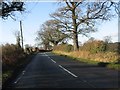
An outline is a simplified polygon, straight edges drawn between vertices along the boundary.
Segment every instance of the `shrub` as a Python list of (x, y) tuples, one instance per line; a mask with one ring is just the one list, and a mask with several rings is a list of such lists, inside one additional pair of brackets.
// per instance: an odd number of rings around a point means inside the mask
[(18, 46), (13, 44), (6, 44), (1, 46), (2, 48), (2, 81), (3, 83), (11, 77), (15, 69), (19, 67), (22, 63), (23, 62), (26, 55), (21, 47)]
[(7, 45), (2, 45), (2, 61), (3, 67), (3, 71), (6, 69), (11, 68), (15, 66), (16, 66), (16, 64), (21, 58), (25, 56), (24, 51), (23, 53), (23, 49), (22, 49), (16, 45), (12, 44), (11, 45), (9, 44), (5, 44)]
[(73, 51), (73, 46), (68, 44), (62, 44), (57, 46), (56, 46), (52, 49), (55, 50), (60, 51), (69, 52)]
[(84, 45), (80, 47), (80, 50), (85, 51), (90, 51), (92, 53), (104, 52), (106, 50), (106, 46), (104, 42), (99, 40), (95, 40), (93, 41), (88, 41), (85, 43), (84, 44)]
[(114, 52), (119, 52), (120, 47), (120, 43), (118, 42), (114, 43), (107, 43), (107, 49), (106, 47), (107, 51)]

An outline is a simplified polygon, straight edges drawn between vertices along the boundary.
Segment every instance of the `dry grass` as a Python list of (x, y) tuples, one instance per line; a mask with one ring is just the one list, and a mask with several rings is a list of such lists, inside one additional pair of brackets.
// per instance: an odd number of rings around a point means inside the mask
[(88, 51), (77, 51), (69, 52), (57, 51), (53, 51), (56, 53), (63, 55), (72, 56), (70, 57), (79, 58), (88, 59), (93, 61), (104, 62), (112, 63), (113, 62), (117, 62), (119, 57), (117, 53), (115, 52), (106, 52), (102, 53), (104, 52), (92, 54)]

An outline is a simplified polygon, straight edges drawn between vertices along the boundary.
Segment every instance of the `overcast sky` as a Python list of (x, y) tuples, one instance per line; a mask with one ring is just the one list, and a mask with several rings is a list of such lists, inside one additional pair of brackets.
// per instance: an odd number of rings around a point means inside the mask
[[(20, 14), (17, 14), (15, 18), (16, 18), (16, 21), (10, 18), (9, 18), (6, 20), (0, 20), (0, 26), (1, 24), (0, 31), (0, 42), (1, 44), (10, 43), (14, 43), (14, 44), (16, 43), (16, 39), (14, 33), (16, 32), (14, 31), (20, 30), (19, 23), (20, 19), (21, 21), (22, 19), (24, 40), (24, 45), (27, 44), (34, 45), (36, 44), (35, 39), (37, 35), (36, 33), (39, 29), (41, 24), (43, 24), (45, 21), (50, 19), (50, 18), (49, 14), (52, 13), (59, 7), (58, 4), (51, 2), (27, 2), (25, 8), (26, 6), (26, 12), (24, 12), (20, 17)], [(98, 30), (96, 33), (90, 34), (90, 36), (96, 38), (94, 39), (98, 39), (102, 40), (105, 36), (112, 36), (112, 40), (113, 42), (117, 42), (118, 40), (118, 19), (117, 17), (113, 19), (112, 20), (107, 22), (103, 22), (99, 25)], [(84, 36), (79, 36), (79, 41), (83, 43), (89, 39)], [(72, 44), (72, 41), (69, 42)], [(19, 17), (21, 18), (18, 18)]]

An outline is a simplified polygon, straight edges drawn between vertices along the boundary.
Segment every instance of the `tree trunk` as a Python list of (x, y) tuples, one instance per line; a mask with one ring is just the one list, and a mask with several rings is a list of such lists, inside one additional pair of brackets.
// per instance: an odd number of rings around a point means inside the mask
[(44, 48), (46, 51), (47, 49), (47, 45), (45, 43)]
[(74, 28), (73, 33), (73, 38), (74, 50), (75, 51), (79, 50), (78, 39), (77, 26), (76, 20), (75, 9), (72, 10), (72, 15), (73, 27)]
[(78, 39), (78, 35), (79, 34), (75, 33), (74, 32), (73, 37), (74, 48), (74, 52), (75, 51), (79, 50)]

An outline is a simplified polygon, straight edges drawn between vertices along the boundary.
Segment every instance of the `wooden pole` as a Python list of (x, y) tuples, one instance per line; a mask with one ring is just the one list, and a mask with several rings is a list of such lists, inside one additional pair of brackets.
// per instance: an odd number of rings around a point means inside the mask
[(22, 21), (20, 21), (20, 26), (21, 38), (21, 45), (23, 49), (23, 36), (22, 25)]

